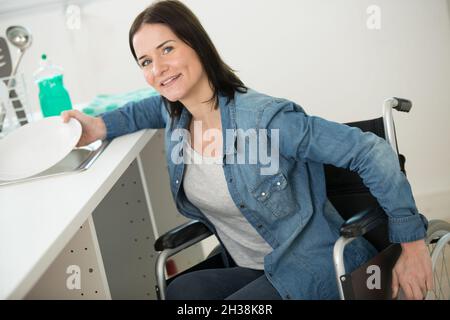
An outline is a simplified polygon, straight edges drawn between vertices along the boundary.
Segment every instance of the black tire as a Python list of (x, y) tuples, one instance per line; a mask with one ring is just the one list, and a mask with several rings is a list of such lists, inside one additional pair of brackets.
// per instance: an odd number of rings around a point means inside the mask
[(427, 233), (426, 243), (429, 244), (437, 239), (438, 239), (444, 234), (450, 232), (450, 223), (447, 222), (442, 220), (431, 220), (430, 219), (428, 228)]

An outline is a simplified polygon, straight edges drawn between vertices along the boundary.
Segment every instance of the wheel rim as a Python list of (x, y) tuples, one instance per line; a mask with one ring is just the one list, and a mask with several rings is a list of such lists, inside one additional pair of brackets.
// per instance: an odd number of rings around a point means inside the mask
[(429, 238), (428, 245), (433, 264), (433, 278), (434, 286), (433, 290), (428, 292), (426, 299), (429, 300), (449, 300), (450, 298), (450, 250), (450, 233), (447, 232), (439, 234), (434, 235)]

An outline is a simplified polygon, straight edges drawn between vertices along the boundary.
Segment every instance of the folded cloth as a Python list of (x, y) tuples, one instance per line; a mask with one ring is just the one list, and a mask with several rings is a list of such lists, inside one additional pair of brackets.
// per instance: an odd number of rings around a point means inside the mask
[(98, 95), (85, 107), (81, 110), (86, 114), (92, 116), (96, 116), (102, 113), (116, 109), (131, 101), (138, 101), (146, 98), (151, 96), (158, 95), (158, 92), (152, 88), (145, 88), (122, 94), (104, 94)]

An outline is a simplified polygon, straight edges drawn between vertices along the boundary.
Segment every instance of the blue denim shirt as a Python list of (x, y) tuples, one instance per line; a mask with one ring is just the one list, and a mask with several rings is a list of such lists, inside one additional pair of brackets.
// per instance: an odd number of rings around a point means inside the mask
[[(387, 142), (371, 133), (364, 133), (359, 129), (307, 115), (300, 106), (289, 100), (271, 97), (249, 89), (247, 93), (236, 92), (234, 100), (228, 101), (224, 96), (218, 96), (223, 135), (223, 158), (234, 157), (241, 151), (226, 146), (235, 146), (237, 136), (227, 136), (224, 129), (267, 129), (267, 135), (270, 142), (272, 129), (279, 129), (279, 165), (276, 172), (270, 175), (262, 175), (261, 170), (265, 165), (259, 163), (231, 164), (224, 160), (223, 169), (231, 197), (244, 216), (274, 250), (264, 258), (264, 270), (269, 280), (284, 299), (339, 299), (332, 258), (333, 245), (339, 236), (339, 227), (344, 222), (327, 198), (323, 163), (356, 171), (389, 216), (389, 234), (391, 242), (397, 243), (414, 241), (426, 237), (426, 219), (418, 213), (409, 184), (400, 169), (396, 154)], [(165, 146), (171, 189), (178, 211), (186, 217), (203, 221), (215, 234), (215, 228), (195, 206), (189, 202), (181, 186), (185, 164), (181, 161), (172, 161), (173, 155), (182, 157), (185, 134), (175, 134), (177, 129), (187, 129), (191, 118), (186, 108), (171, 126), (171, 120), (160, 96), (154, 96), (138, 102), (129, 103), (121, 108), (101, 115), (106, 125), (108, 140), (146, 128), (165, 128)], [(376, 250), (362, 238), (354, 241), (345, 248), (346, 271), (351, 271), (376, 254)]]

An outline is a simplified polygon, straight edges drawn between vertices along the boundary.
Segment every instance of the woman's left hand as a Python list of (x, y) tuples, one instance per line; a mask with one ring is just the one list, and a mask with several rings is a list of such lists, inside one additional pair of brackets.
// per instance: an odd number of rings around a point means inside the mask
[(433, 290), (432, 264), (430, 254), (424, 240), (419, 240), (412, 242), (402, 243), (402, 252), (393, 270), (393, 277), (392, 286), (393, 298), (397, 297), (400, 287), (402, 290), (406, 298), (410, 300), (414, 299), (419, 300), (424, 299), (428, 291)]

